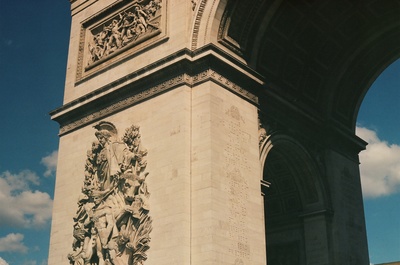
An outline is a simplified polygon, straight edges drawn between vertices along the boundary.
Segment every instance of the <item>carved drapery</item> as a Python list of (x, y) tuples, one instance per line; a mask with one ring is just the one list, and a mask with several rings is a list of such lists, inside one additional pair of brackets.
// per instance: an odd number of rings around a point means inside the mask
[(146, 160), (147, 150), (142, 147), (139, 126), (133, 125), (125, 130), (122, 140), (118, 139), (116, 126), (109, 122), (103, 121), (94, 126), (96, 139), (87, 154), (82, 192), (78, 200), (78, 209), (74, 218), (72, 252), (67, 256), (71, 264), (76, 265), (86, 264), (143, 265), (147, 257), (146, 251), (149, 249), (150, 235), (152, 228), (152, 220), (149, 214), (149, 206), (148, 202), (150, 194), (147, 187), (146, 178), (149, 174), (145, 170), (147, 164)]

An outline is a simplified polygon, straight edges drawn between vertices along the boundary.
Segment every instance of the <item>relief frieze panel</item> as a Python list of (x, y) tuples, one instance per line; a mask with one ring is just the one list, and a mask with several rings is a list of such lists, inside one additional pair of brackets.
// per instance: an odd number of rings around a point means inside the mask
[(149, 173), (145, 171), (147, 164), (147, 150), (142, 146), (139, 126), (133, 125), (126, 129), (122, 139), (119, 139), (116, 127), (111, 122), (101, 121), (94, 127), (96, 140), (88, 151), (84, 170), (83, 183), (81, 194), (78, 199), (78, 209), (74, 218), (72, 251), (67, 255), (71, 265), (81, 265), (85, 264), (98, 265), (108, 264), (119, 265), (143, 265), (147, 257), (146, 253), (150, 246), (150, 233), (152, 229), (152, 220), (149, 214), (149, 200), (150, 194), (147, 186), (146, 179)]
[[(93, 17), (82, 23), (78, 58), (77, 81), (78, 81), (97, 70), (101, 64), (121, 54), (126, 52), (130, 54), (140, 51), (145, 47), (157, 36), (162, 37), (162, 32), (165, 32), (165, 14), (162, 0), (135, 0), (121, 8), (115, 7), (110, 9), (115, 11), (110, 14), (105, 14), (101, 13)], [(112, 59), (110, 63), (117, 61), (122, 58)]]

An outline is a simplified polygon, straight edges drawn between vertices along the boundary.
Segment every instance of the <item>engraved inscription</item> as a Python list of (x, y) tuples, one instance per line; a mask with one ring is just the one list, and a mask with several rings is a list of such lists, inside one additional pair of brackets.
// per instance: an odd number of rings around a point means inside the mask
[(249, 190), (247, 181), (242, 172), (249, 172), (249, 167), (247, 161), (246, 153), (244, 148), (246, 145), (246, 134), (242, 128), (244, 121), (239, 112), (238, 108), (237, 109), (234, 105), (225, 112), (226, 118), (224, 122), (224, 125), (227, 130), (227, 143), (224, 150), (224, 165), (226, 168), (226, 176), (228, 184), (227, 190), (228, 196), (228, 207), (229, 211), (228, 222), (228, 226), (229, 236), (231, 240), (231, 244), (228, 252), (242, 262), (242, 259), (249, 260), (250, 258), (250, 249), (247, 234), (246, 224), (248, 213), (248, 206), (247, 208)]

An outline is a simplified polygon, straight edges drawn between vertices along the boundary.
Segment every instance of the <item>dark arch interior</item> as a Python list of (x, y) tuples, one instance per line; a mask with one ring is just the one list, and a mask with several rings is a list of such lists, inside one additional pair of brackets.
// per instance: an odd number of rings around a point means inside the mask
[(265, 221), (269, 231), (282, 225), (293, 222), (297, 223), (298, 215), (303, 211), (303, 207), (296, 182), (296, 178), (293, 167), (290, 162), (288, 157), (277, 150), (272, 150), (268, 156), (264, 169), (263, 179), (269, 182), (270, 186), (264, 197), (265, 203)]
[(266, 191), (264, 197), (264, 211), (267, 246), (267, 253), (268, 264), (305, 264), (305, 242), (303, 224), (303, 217), (309, 212), (322, 209), (327, 207), (323, 197), (321, 189), (323, 189), (318, 183), (316, 173), (313, 169), (312, 163), (304, 152), (297, 146), (291, 142), (279, 141), (269, 152), (264, 167), (263, 176), (263, 180), (269, 183), (269, 187)]
[(303, 252), (304, 245), (303, 230), (300, 216), (303, 211), (303, 207), (296, 181), (295, 173), (289, 157), (276, 149), (271, 151), (267, 158), (264, 170), (264, 180), (269, 182), (270, 186), (264, 197), (264, 211), (265, 221), (267, 256), (267, 264), (304, 264), (304, 257), (301, 256)]
[(230, 18), (220, 40), (233, 39), (237, 44), (235, 51), (240, 52), (252, 68), (265, 77), (266, 88), (259, 95), (269, 97), (271, 92), (289, 102), (294, 103), (309, 114), (328, 123), (339, 124), (349, 131), (354, 132), (358, 108), (366, 92), (374, 80), (386, 67), (400, 56), (400, 21), (399, 16), (400, 0), (328, 0), (324, 1), (306, 0), (241, 1), (231, 0), (227, 5), (225, 18)]

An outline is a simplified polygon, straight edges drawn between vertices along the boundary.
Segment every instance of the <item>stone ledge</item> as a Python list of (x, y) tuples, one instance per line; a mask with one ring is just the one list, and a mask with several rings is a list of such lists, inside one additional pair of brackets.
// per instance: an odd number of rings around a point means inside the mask
[[(212, 45), (197, 50), (193, 52), (187, 49), (182, 50), (167, 57), (118, 80), (96, 90), (86, 95), (66, 104), (50, 113), (52, 119), (58, 122), (61, 126), (60, 135), (63, 135), (89, 123), (96, 121), (116, 112), (131, 106), (182, 85), (193, 87), (207, 81), (211, 81), (218, 84), (253, 104), (258, 105), (258, 99), (254, 92), (262, 86), (261, 77), (245, 65), (231, 58), (226, 58), (224, 52)], [(228, 79), (227, 76), (233, 77)]]

